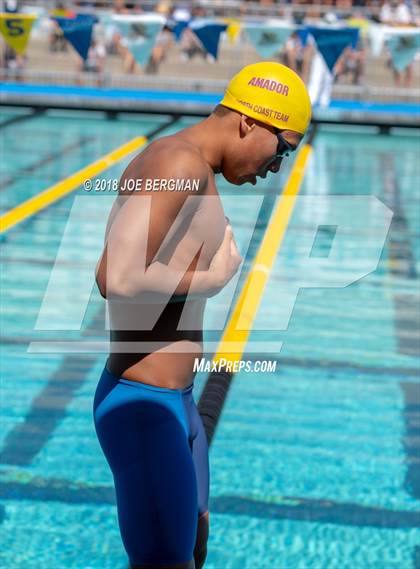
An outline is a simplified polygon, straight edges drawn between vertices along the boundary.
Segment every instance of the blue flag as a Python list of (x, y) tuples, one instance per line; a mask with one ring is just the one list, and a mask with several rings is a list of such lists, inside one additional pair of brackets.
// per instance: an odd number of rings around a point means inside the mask
[(227, 30), (227, 24), (223, 24), (206, 20), (197, 20), (190, 23), (190, 27), (194, 32), (203, 45), (204, 49), (216, 59), (218, 55), (218, 49), (221, 33)]
[(408, 34), (401, 31), (401, 33), (394, 33), (387, 41), (387, 45), (390, 52), (394, 68), (400, 72), (402, 71), (411, 63), (420, 47), (420, 32)]
[(174, 34), (175, 38), (177, 42), (179, 41), (185, 28), (189, 26), (189, 22), (185, 20), (179, 20), (181, 21), (176, 21), (171, 28), (171, 29)]
[(308, 26), (309, 32), (313, 35), (318, 49), (325, 61), (330, 71), (332, 72), (335, 64), (345, 48), (350, 45), (354, 48), (356, 47), (359, 35), (359, 28), (324, 28)]
[(62, 30), (65, 38), (74, 48), (84, 60), (86, 60), (91, 43), (93, 26), (97, 19), (95, 16), (84, 14), (79, 14), (74, 18), (54, 17)]
[(297, 34), (303, 47), (305, 47), (307, 43), (307, 41), (309, 34), (310, 33), (308, 28), (304, 26), (297, 29)]

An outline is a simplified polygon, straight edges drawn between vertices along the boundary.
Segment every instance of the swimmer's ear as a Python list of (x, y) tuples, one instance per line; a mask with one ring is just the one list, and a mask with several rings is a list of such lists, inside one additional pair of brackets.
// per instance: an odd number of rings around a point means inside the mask
[(256, 122), (252, 118), (242, 114), (240, 116), (240, 131), (241, 137), (245, 136), (254, 130)]

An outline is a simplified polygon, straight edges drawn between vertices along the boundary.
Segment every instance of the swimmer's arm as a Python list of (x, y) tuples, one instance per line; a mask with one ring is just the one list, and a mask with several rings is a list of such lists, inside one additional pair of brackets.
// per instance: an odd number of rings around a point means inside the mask
[(221, 278), (213, 271), (178, 271), (159, 262), (154, 262), (147, 266), (145, 273), (138, 278), (127, 279), (123, 282), (116, 282), (106, 277), (107, 265), (107, 249), (106, 247), (96, 267), (96, 281), (102, 297), (108, 300), (116, 300), (130, 302), (152, 302), (173, 301), (178, 302), (186, 299), (203, 298), (208, 298), (218, 293), (222, 289)]
[(208, 298), (216, 294), (220, 291), (219, 280), (213, 271), (194, 270), (181, 271), (173, 269), (169, 266), (158, 262), (153, 262), (147, 268), (146, 273), (136, 282), (131, 283), (135, 285), (131, 288), (126, 286), (114, 291), (115, 295), (115, 300), (123, 300), (131, 302), (179, 302), (186, 299), (190, 300), (204, 298)]
[[(191, 263), (188, 271), (177, 270), (159, 261), (159, 250), (175, 221), (189, 195), (197, 195), (197, 192), (155, 192), (152, 197), (151, 210), (148, 209), (143, 196), (133, 196), (127, 199), (118, 212), (110, 228), (106, 245), (96, 269), (96, 280), (101, 294), (104, 298), (130, 302), (146, 302), (179, 301), (185, 298), (206, 298), (214, 295), (224, 286), (222, 274), (217, 270), (191, 270), (197, 259)], [(201, 160), (190, 153), (182, 150), (165, 156), (161, 151), (153, 162), (154, 170), (159, 162), (159, 178), (199, 179), (199, 193), (203, 193), (207, 187), (208, 170)], [(153, 172), (143, 170), (141, 178), (156, 178)], [(130, 177), (135, 178), (131, 173)]]

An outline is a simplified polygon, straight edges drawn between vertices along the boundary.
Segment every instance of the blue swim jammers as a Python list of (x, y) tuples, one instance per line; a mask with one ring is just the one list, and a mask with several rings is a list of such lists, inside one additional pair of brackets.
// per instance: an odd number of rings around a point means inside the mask
[(96, 390), (94, 402), (94, 418), (97, 435), (103, 451), (112, 471), (114, 479), (120, 531), (131, 565), (152, 564), (169, 565), (192, 561), (196, 536), (198, 517), (208, 510), (209, 485), (208, 448), (203, 425), (193, 398), (193, 384), (184, 389), (168, 389), (113, 376), (105, 366)]

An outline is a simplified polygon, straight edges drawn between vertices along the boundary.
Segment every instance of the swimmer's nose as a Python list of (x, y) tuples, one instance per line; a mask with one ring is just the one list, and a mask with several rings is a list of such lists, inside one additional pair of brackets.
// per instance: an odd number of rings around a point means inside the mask
[(277, 160), (270, 165), (269, 169), (271, 172), (276, 173), (279, 171), (282, 159), (281, 158)]

